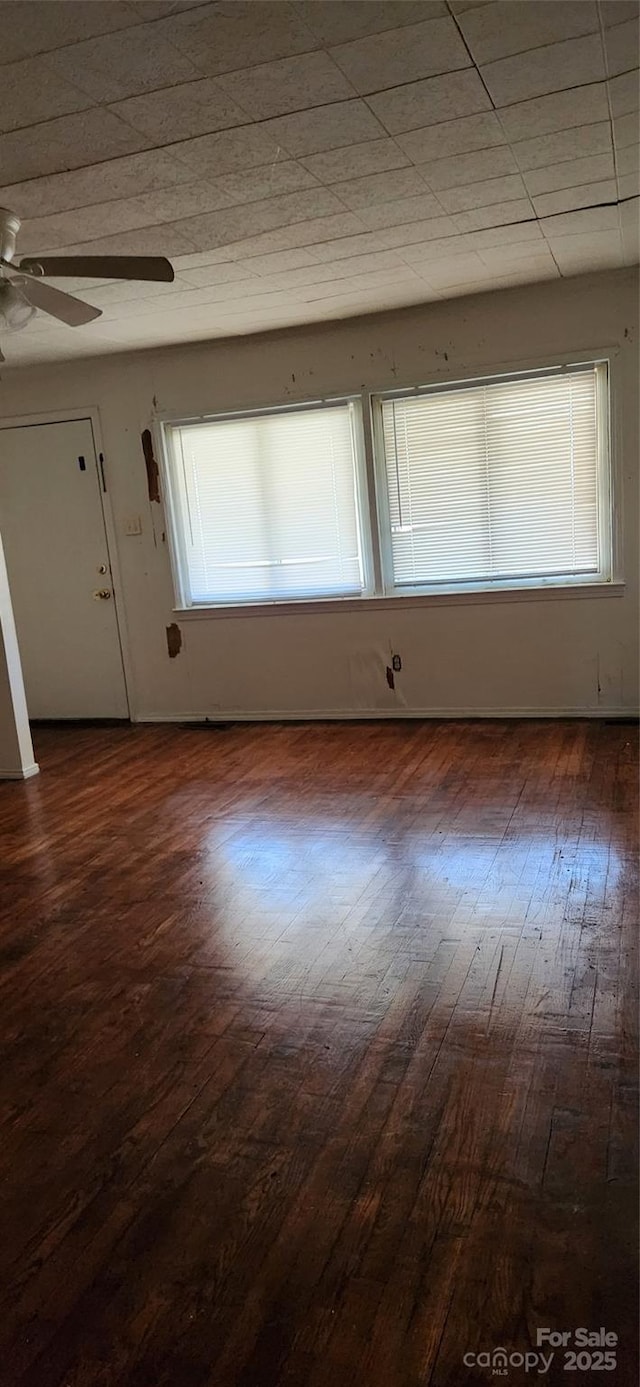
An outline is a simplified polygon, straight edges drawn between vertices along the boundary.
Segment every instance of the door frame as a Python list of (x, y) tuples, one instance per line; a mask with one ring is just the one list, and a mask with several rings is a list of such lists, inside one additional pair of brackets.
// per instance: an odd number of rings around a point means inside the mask
[[(95, 406), (0, 417), (0, 431), (12, 428), (22, 428), (83, 421), (88, 421), (91, 427), (95, 457), (96, 478), (102, 513), (111, 576), (117, 632), (121, 658), (126, 702), (130, 722), (134, 721), (135, 705), (133, 697), (134, 683), (133, 670), (130, 654), (130, 644), (123, 593), (123, 588), (117, 541), (117, 534), (108, 475), (108, 460), (104, 449), (99, 408)], [(101, 471), (106, 485), (102, 484)]]

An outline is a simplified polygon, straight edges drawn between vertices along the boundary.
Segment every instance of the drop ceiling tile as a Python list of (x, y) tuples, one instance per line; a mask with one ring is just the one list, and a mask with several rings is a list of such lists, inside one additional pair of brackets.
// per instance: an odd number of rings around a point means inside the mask
[(308, 52), (318, 47), (318, 40), (293, 5), (263, 0), (258, 4), (253, 0), (233, 0), (232, 4), (208, 4), (166, 21), (157, 26), (164, 39), (189, 58), (200, 71), (208, 75), (221, 74)]
[(129, 3), (143, 21), (167, 17), (168, 15), (195, 8), (199, 5), (209, 3), (209, 0), (129, 0)]
[(2, 66), (0, 88), (0, 132), (7, 132), (85, 109), (91, 104), (86, 94), (51, 72), (42, 58), (33, 58)]
[(614, 118), (613, 128), (614, 145), (618, 151), (630, 145), (637, 144), (640, 137), (640, 124), (636, 113), (630, 113), (626, 115)]
[(640, 108), (640, 71), (636, 68), (609, 80), (608, 87), (611, 106), (611, 113), (614, 118), (633, 112), (638, 112)]
[[(416, 169), (411, 167), (406, 169), (398, 169), (340, 182), (334, 186), (334, 190), (347, 207), (356, 210), (378, 203), (399, 199), (425, 196), (427, 187)], [(437, 200), (430, 198), (431, 202), (435, 204)]]
[(123, 322), (128, 318), (143, 318), (159, 313), (178, 312), (184, 309), (192, 309), (197, 313), (206, 303), (223, 302), (227, 301), (234, 303), (242, 299), (264, 301), (264, 283), (255, 276), (245, 280), (202, 284), (194, 288), (180, 289), (174, 285), (171, 292), (148, 297), (138, 304), (134, 301), (105, 306), (104, 320)]
[[(150, 282), (133, 282), (119, 281), (106, 283), (100, 287), (86, 290), (95, 307), (103, 307), (127, 303), (134, 303), (146, 298), (157, 297), (159, 293), (171, 294), (178, 290), (190, 287), (187, 283), (183, 282), (180, 277), (176, 277), (175, 283), (162, 285)], [(85, 297), (83, 288), (80, 296)]]
[(444, 210), (449, 213), (459, 212), (500, 202), (512, 201), (528, 197), (522, 178), (518, 175), (508, 175), (503, 177), (475, 182), (471, 185), (455, 187), (439, 191), (439, 199)]
[(250, 210), (244, 206), (233, 207), (199, 217), (190, 218), (179, 224), (179, 229), (195, 249), (204, 249), (228, 244), (245, 238), (248, 227), (255, 233), (274, 229), (311, 218), (319, 217), (342, 211), (342, 205), (328, 189), (319, 187), (308, 190), (254, 202), (250, 206)]
[(201, 75), (191, 62), (159, 37), (153, 24), (136, 26), (49, 53), (43, 60), (53, 73), (87, 93), (94, 102), (112, 102), (147, 91), (184, 82)]
[(196, 173), (209, 177), (214, 177), (270, 163), (278, 159), (280, 151), (278, 143), (257, 124), (199, 137), (172, 145), (171, 152), (175, 158)]
[(341, 209), (340, 213), (322, 217), (308, 217), (301, 222), (284, 226), (274, 230), (246, 237), (216, 252), (210, 250), (205, 254), (187, 257), (182, 263), (196, 264), (211, 261), (215, 258), (224, 259), (239, 259), (299, 247), (310, 246), (315, 254), (316, 247), (337, 237), (348, 237), (362, 233), (362, 224), (356, 214)]
[(570, 128), (605, 121), (610, 117), (605, 83), (595, 83), (543, 96), (502, 108), (499, 113), (501, 123), (509, 140), (518, 141)]
[[(128, 205), (134, 208), (144, 219), (139, 225), (155, 225), (167, 222), (173, 222), (231, 205), (236, 199), (221, 186), (223, 179), (218, 182), (199, 182), (156, 191), (150, 191), (128, 200)], [(104, 225), (111, 225), (109, 219), (105, 218)]]
[(409, 223), (403, 222), (399, 225), (391, 226), (385, 229), (381, 228), (374, 233), (379, 241), (380, 249), (389, 249), (434, 240), (438, 240), (455, 235), (456, 231), (456, 226), (451, 218), (441, 216)]
[(218, 205), (230, 205), (263, 200), (281, 194), (317, 186), (317, 179), (301, 164), (291, 160), (284, 160), (265, 166), (233, 174), (224, 175), (216, 180), (216, 186), (225, 200)]
[[(536, 220), (513, 224), (506, 224), (473, 232), (467, 238), (473, 249), (482, 249), (494, 247), (502, 247), (508, 256), (515, 252), (514, 248), (527, 245), (532, 242), (544, 240), (540, 225)], [(533, 253), (537, 253), (534, 247)]]
[(600, 81), (605, 77), (603, 52), (600, 34), (595, 34), (539, 48), (483, 66), (482, 75), (495, 104), (500, 107), (543, 95), (566, 87)]
[(533, 203), (536, 214), (542, 218), (558, 213), (590, 207), (596, 204), (616, 201), (617, 193), (615, 178), (602, 182), (567, 188), (533, 197)]
[(564, 160), (558, 164), (545, 166), (524, 172), (523, 177), (530, 195), (537, 195), (575, 186), (581, 186), (587, 183), (609, 179), (615, 175), (613, 152), (611, 147), (603, 154), (571, 160)]
[(392, 139), (386, 138), (317, 154), (303, 160), (305, 167), (316, 177), (325, 182), (336, 183), (371, 174), (404, 167), (410, 164), (409, 158)]
[[(420, 286), (418, 278), (409, 266), (402, 265), (389, 270), (354, 276), (340, 280), (339, 284), (335, 285), (330, 281), (307, 286), (301, 293), (300, 297), (311, 302), (337, 298), (343, 301), (355, 293), (370, 290), (376, 290), (382, 286), (393, 286), (394, 292), (412, 285), (417, 292)], [(376, 303), (376, 299), (372, 297), (372, 308)]]
[(425, 21), (420, 24), (389, 30), (382, 34), (372, 35), (330, 49), (331, 55), (358, 93), (367, 94), (400, 84), (472, 66), (471, 61), (454, 22), (450, 17)]
[(531, 169), (591, 155), (605, 154), (611, 150), (611, 127), (608, 121), (517, 142), (513, 146), (513, 151), (520, 167), (525, 172)]
[(477, 280), (449, 286), (443, 294), (445, 298), (467, 297), (482, 294), (493, 293), (503, 290), (517, 288), (521, 285), (559, 277), (557, 268), (545, 269), (524, 275), (519, 272), (513, 272), (506, 274), (499, 274), (494, 271), (490, 271), (485, 267), (485, 274)]
[(138, 230), (108, 235), (98, 239), (78, 243), (74, 241), (63, 248), (65, 254), (81, 254), (92, 255), (113, 254), (136, 255), (164, 255), (172, 257), (187, 253), (194, 249), (193, 245), (183, 233), (180, 227), (168, 223), (152, 227), (146, 226)]
[(22, 181), (139, 151), (145, 140), (107, 111), (95, 109), (65, 116), (0, 136), (0, 165), (3, 180), (9, 182)]
[(258, 120), (346, 99), (354, 95), (352, 87), (326, 53), (314, 52), (265, 64), (230, 74), (220, 79), (226, 91), (253, 118)]
[(600, 0), (600, 10), (604, 27), (606, 28), (617, 25), (638, 17), (640, 6), (639, 0)]
[(128, 231), (148, 225), (144, 214), (132, 200), (120, 202), (106, 203), (62, 213), (28, 220), (23, 224), (20, 234), (20, 252), (29, 254), (56, 250), (80, 239), (84, 241), (103, 238), (105, 225), (113, 232)]
[(617, 178), (618, 197), (622, 200), (636, 197), (640, 192), (640, 166), (633, 173), (619, 174)]
[[(484, 247), (476, 243), (476, 236), (468, 236), (468, 240), (476, 245), (477, 251), (484, 263), (497, 269), (504, 267), (509, 272), (521, 266), (550, 259), (551, 255), (548, 244), (541, 235), (539, 241)], [(487, 233), (477, 233), (482, 235)]]
[(375, 233), (362, 231), (362, 222), (358, 222), (359, 230), (350, 232), (343, 237), (337, 237), (328, 241), (314, 241), (310, 244), (318, 261), (322, 263), (335, 259), (380, 253), (388, 248), (383, 238), (386, 233)]
[(242, 261), (243, 266), (257, 276), (279, 275), (296, 270), (317, 266), (318, 262), (313, 252), (306, 248), (300, 247), (254, 256)]
[(348, 256), (334, 261), (325, 262), (316, 267), (332, 274), (337, 278), (348, 277), (359, 274), (384, 270), (392, 270), (403, 264), (402, 258), (396, 250)]
[(228, 249), (224, 247), (211, 249), (198, 252), (192, 251), (172, 257), (172, 261), (175, 272), (181, 276), (184, 270), (212, 265), (220, 265), (240, 258), (236, 254), (236, 244)]
[(624, 175), (634, 173), (638, 167), (638, 144), (623, 147), (616, 152), (616, 166), (618, 174)]
[(448, 0), (450, 11), (458, 17), (467, 11), (489, 4), (492, 0)]
[(457, 230), (463, 232), (468, 232), (526, 220), (534, 215), (532, 205), (526, 200), (515, 200), (491, 205), (455, 215), (453, 219)]
[(423, 164), (450, 155), (469, 152), (505, 143), (505, 136), (497, 117), (493, 112), (486, 112), (400, 134), (396, 138), (397, 143), (415, 164)]
[(265, 133), (295, 157), (299, 157), (354, 144), (374, 141), (385, 137), (386, 131), (364, 102), (357, 99), (322, 106), (273, 119), (264, 123), (262, 127)]
[(373, 95), (368, 103), (391, 135), (489, 110), (491, 106), (491, 101), (477, 71), (472, 68), (418, 82), (410, 83)]
[(618, 206), (601, 206), (540, 219), (540, 224), (545, 238), (554, 242), (564, 236), (589, 236), (593, 233), (616, 232), (619, 228)]
[(424, 267), (431, 261), (442, 259), (450, 259), (456, 255), (464, 253), (473, 249), (470, 238), (464, 235), (458, 235), (411, 244), (398, 248), (398, 253), (410, 264), (416, 267), (421, 274), (425, 272)]
[(463, 14), (458, 21), (476, 64), (484, 64), (545, 45), (598, 31), (598, 18), (595, 0), (554, 0), (553, 4), (545, 0), (529, 0), (525, 3), (514, 4), (512, 0), (502, 0), (502, 2), (488, 4)]
[(86, 168), (46, 176), (0, 189), (0, 203), (15, 209), (21, 217), (44, 216), (96, 203), (113, 200), (156, 189), (169, 188), (174, 185), (193, 181), (193, 173), (166, 151), (153, 150), (108, 161)]
[(424, 272), (429, 282), (436, 288), (446, 288), (452, 285), (476, 280), (486, 274), (486, 267), (475, 252), (453, 255), (450, 259), (443, 258), (425, 267)]
[(390, 248), (385, 242), (385, 237), (390, 233), (386, 232), (373, 233), (369, 232), (359, 234), (355, 233), (342, 238), (338, 238), (326, 243), (314, 243), (313, 248), (318, 260), (324, 263), (353, 256), (378, 253)]
[(361, 208), (359, 214), (363, 222), (369, 229), (390, 228), (412, 223), (423, 224), (425, 220), (431, 223), (434, 235), (445, 236), (455, 231), (453, 225), (447, 217), (443, 215), (442, 209), (438, 201), (433, 195), (427, 193), (423, 196), (394, 200), (387, 203)]
[(510, 148), (504, 145), (442, 159), (420, 166), (420, 170), (429, 187), (436, 191), (446, 188), (465, 185), (485, 179), (518, 172), (518, 166)]
[(622, 239), (619, 233), (609, 231), (587, 235), (566, 236), (550, 239), (551, 250), (562, 274), (573, 273), (583, 273), (592, 269), (621, 267), (624, 263)]
[[(286, 290), (292, 293), (299, 288), (332, 280), (334, 276), (332, 269), (325, 264), (320, 264), (313, 260), (310, 264), (278, 273), (273, 273), (262, 277), (258, 281), (264, 289), (277, 291)], [(251, 262), (241, 262), (246, 265)]]
[(607, 73), (610, 78), (638, 67), (638, 55), (640, 43), (640, 28), (638, 18), (634, 18), (626, 23), (607, 28), (604, 35)]
[(49, 0), (29, 0), (28, 21), (24, 0), (2, 0), (2, 46), (0, 50), (0, 64), (9, 63), (17, 59), (41, 53), (100, 34), (105, 34), (139, 22), (139, 16), (132, 5), (111, 0), (59, 0), (55, 5)]
[(189, 286), (198, 287), (202, 285), (228, 283), (247, 280), (254, 273), (257, 281), (257, 273), (250, 268), (246, 262), (226, 262), (219, 264), (210, 264), (181, 271), (179, 278), (182, 283)]
[(248, 123), (248, 117), (221, 88), (217, 78), (204, 78), (146, 94), (113, 104), (111, 110), (131, 127), (158, 144), (168, 143)]
[(366, 3), (338, 3), (334, 0), (303, 0), (295, 5), (296, 11), (324, 45), (340, 44), (385, 30), (394, 29), (401, 25), (412, 25), (431, 18), (446, 16), (447, 10), (444, 0), (403, 0), (402, 5), (396, 0), (370, 0)]

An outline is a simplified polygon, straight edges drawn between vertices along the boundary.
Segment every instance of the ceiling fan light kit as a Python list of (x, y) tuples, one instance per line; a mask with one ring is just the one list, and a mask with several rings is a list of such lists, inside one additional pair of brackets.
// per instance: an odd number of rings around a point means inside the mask
[(169, 260), (163, 257), (110, 256), (29, 256), (19, 261), (15, 261), (16, 243), (21, 221), (15, 212), (0, 207), (0, 330), (15, 331), (27, 326), (38, 309), (71, 326), (81, 326), (101, 316), (101, 310), (44, 282), (47, 276), (80, 278), (87, 277), (172, 282), (174, 278), (173, 268)]
[(22, 283), (18, 280), (11, 282), (3, 279), (0, 283), (0, 330), (6, 332), (16, 332), (27, 326), (36, 313), (36, 307), (31, 304), (23, 291)]

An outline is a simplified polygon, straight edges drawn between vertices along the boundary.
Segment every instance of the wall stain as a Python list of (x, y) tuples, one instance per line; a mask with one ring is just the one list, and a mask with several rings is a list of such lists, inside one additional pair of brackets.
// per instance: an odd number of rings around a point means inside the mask
[(152, 436), (149, 429), (145, 429), (141, 436), (142, 445), (146, 468), (149, 500), (159, 503), (161, 499), (160, 494), (159, 469), (154, 453)]
[(181, 630), (178, 624), (175, 622), (166, 627), (166, 634), (168, 654), (170, 659), (175, 659), (180, 652), (182, 647), (182, 635)]

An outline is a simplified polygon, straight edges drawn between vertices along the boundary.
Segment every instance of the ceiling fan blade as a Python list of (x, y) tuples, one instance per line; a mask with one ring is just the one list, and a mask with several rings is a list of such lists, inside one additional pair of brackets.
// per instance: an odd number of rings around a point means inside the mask
[(70, 326), (79, 326), (87, 323), (100, 316), (102, 311), (37, 279), (28, 278), (20, 281), (20, 289), (26, 299), (34, 306)]
[(79, 277), (114, 278), (120, 280), (142, 280), (172, 282), (174, 278), (174, 270), (169, 260), (163, 257), (107, 256), (72, 256), (68, 257), (48, 256), (30, 256), (20, 260), (19, 271), (29, 274), (59, 277)]

